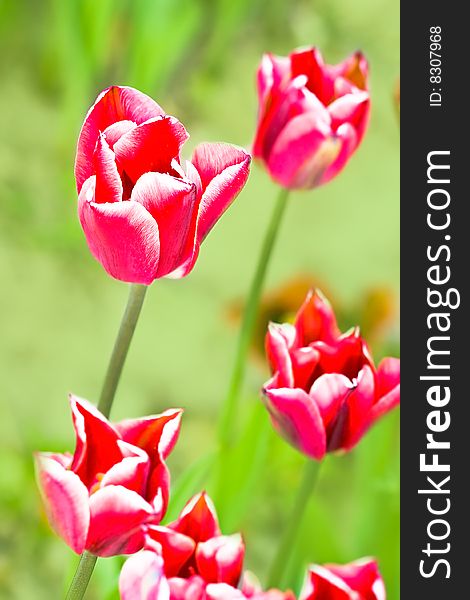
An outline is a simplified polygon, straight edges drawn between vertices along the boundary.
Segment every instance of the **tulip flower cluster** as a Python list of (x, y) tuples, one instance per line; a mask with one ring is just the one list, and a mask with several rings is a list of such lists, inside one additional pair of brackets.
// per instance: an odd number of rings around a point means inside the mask
[[(86, 400), (72, 396), (70, 400), (76, 443), (74, 454), (37, 453), (36, 458), (38, 481), (48, 517), (53, 528), (76, 553), (86, 550), (99, 556), (130, 554), (122, 569), (119, 583), (121, 600), (295, 600), (293, 593), (274, 590), (263, 591), (255, 578), (243, 573), (245, 545), (240, 534), (226, 536), (221, 533), (215, 508), (206, 493), (199, 493), (187, 503), (177, 520), (164, 526), (160, 524), (168, 503), (170, 478), (165, 460), (175, 445), (180, 431), (181, 410), (168, 410), (164, 414), (111, 423)], [(366, 560), (344, 565), (311, 566), (299, 600), (326, 600), (337, 596), (359, 600), (385, 600), (383, 583), (374, 560)]]
[[(122, 600), (296, 600), (294, 592), (263, 588), (244, 568), (245, 542), (240, 534), (222, 534), (215, 508), (205, 491), (191, 498), (175, 521), (162, 525), (170, 497), (170, 474), (165, 462), (178, 439), (182, 410), (172, 409), (156, 415), (113, 423), (89, 402), (71, 395), (70, 402), (76, 441), (74, 453), (36, 453), (37, 480), (51, 527), (76, 552), (92, 558), (78, 582), (89, 581), (96, 556), (130, 555), (122, 569), (118, 585)], [(227, 144), (207, 143), (197, 146), (190, 161), (181, 160), (181, 148), (189, 136), (184, 126), (149, 97), (133, 88), (114, 86), (102, 91), (86, 116), (79, 136), (75, 166), (79, 217), (90, 251), (112, 277), (133, 284), (141, 292), (158, 277), (184, 278), (194, 267), (201, 243), (247, 182), (251, 157), (246, 151)], [(319, 292), (310, 292), (292, 324), (270, 324), (266, 337), (266, 350), (273, 377), (263, 386), (262, 396), (275, 429), (300, 452), (319, 461), (329, 452), (352, 450), (373, 423), (399, 403), (400, 360), (386, 357), (376, 366), (357, 328), (341, 334), (332, 308)], [(294, 51), (289, 57), (264, 56), (258, 74), (260, 105), (254, 152), (277, 182), (286, 189), (309, 188), (329, 181), (342, 170), (364, 136), (369, 114), (368, 65), (360, 52), (335, 66), (325, 64), (317, 48)], [(384, 586), (375, 560), (365, 559), (345, 565), (310, 566), (298, 600), (385, 600)], [(107, 373), (111, 382), (103, 411), (108, 415), (141, 304), (129, 302)], [(259, 280), (254, 291), (262, 289)]]
[[(274, 588), (264, 592), (256, 579), (248, 572), (242, 577), (243, 562), (245, 547), (240, 535), (225, 536), (221, 535), (214, 507), (206, 494), (201, 493), (190, 500), (177, 520), (165, 527), (151, 525), (147, 528), (145, 548), (141, 553), (135, 554), (126, 561), (120, 575), (120, 591), (122, 600), (295, 600), (294, 594), (289, 591), (283, 592)], [(346, 565), (310, 566), (299, 600), (326, 600), (340, 598), (359, 600), (385, 600), (385, 592), (382, 579), (375, 561), (367, 559)]]

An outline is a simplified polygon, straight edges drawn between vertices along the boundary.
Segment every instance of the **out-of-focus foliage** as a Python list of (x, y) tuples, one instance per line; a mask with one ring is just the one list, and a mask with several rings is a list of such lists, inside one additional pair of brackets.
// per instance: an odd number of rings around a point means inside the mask
[[(84, 113), (99, 91), (111, 83), (138, 86), (184, 122), (191, 134), (190, 146), (204, 140), (223, 140), (249, 147), (256, 117), (255, 70), (264, 50), (282, 54), (299, 45), (318, 44), (330, 63), (360, 47), (370, 58), (373, 108), (370, 128), (362, 147), (341, 176), (323, 189), (293, 195), (270, 268), (268, 287), (277, 290), (299, 273), (320, 283), (340, 306), (344, 328), (359, 320), (366, 328), (383, 313), (388, 320), (373, 341), (377, 356), (398, 353), (395, 304), (398, 290), (398, 125), (391, 97), (398, 73), (398, 3), (393, 0), (216, 0), (0, 0), (0, 115), (0, 445), (0, 598), (47, 600), (61, 597), (76, 561), (46, 525), (35, 487), (31, 453), (35, 449), (62, 451), (74, 447), (66, 396), (69, 390), (95, 401), (126, 294), (126, 286), (109, 279), (89, 254), (77, 220), (73, 172), (74, 146)], [(150, 291), (115, 403), (114, 417), (134, 416), (176, 406), (186, 407), (182, 434), (171, 462), (175, 494), (170, 510), (174, 515), (194, 490), (211, 484), (206, 469), (216, 441), (214, 417), (223, 398), (235, 346), (236, 320), (227, 316), (246, 292), (276, 188), (255, 165), (249, 185), (206, 242), (195, 272), (185, 281), (158, 281)], [(307, 561), (348, 561), (367, 554), (378, 556), (391, 600), (398, 599), (398, 414), (383, 419), (350, 456), (328, 458), (309, 510), (287, 584), (297, 586)], [(243, 437), (253, 439), (253, 446), (237, 446), (233, 452), (233, 478), (220, 508), (227, 529), (242, 529), (248, 546), (247, 567), (264, 576), (299, 480), (303, 459), (272, 433), (256, 392), (268, 374), (258, 357), (249, 370), (241, 419)], [(116, 598), (116, 581), (121, 559), (100, 560), (88, 596), (90, 600)], [(248, 493), (240, 494), (239, 480), (246, 475), (250, 481)]]

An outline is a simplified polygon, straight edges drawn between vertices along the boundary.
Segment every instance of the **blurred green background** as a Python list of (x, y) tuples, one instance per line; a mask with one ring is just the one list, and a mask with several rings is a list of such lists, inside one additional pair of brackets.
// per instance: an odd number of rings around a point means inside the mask
[[(42, 0), (0, 0), (0, 277), (0, 598), (47, 600), (61, 597), (77, 559), (47, 527), (36, 492), (31, 455), (34, 449), (61, 451), (74, 448), (66, 393), (72, 391), (95, 402), (127, 293), (126, 286), (109, 278), (89, 254), (77, 219), (73, 166), (76, 138), (86, 111), (100, 90), (113, 83), (139, 87), (185, 124), (191, 135), (185, 151), (202, 141), (222, 140), (250, 147), (256, 116), (255, 73), (262, 51), (284, 54), (297, 45), (317, 44), (331, 63), (360, 47), (370, 59), (373, 108), (369, 131), (360, 149), (341, 176), (320, 190), (292, 195), (269, 271), (268, 285), (286, 313), (294, 311), (287, 281), (318, 282), (339, 310), (344, 329), (359, 321), (370, 333), (376, 357), (398, 353), (397, 297), (399, 276), (398, 121), (392, 98), (399, 70), (399, 3), (395, 0), (325, 0), (289, 2), (285, 0)], [(186, 408), (180, 440), (170, 460), (176, 492), (170, 510), (173, 516), (200, 484), (207, 455), (215, 446), (215, 418), (225, 393), (235, 347), (239, 306), (247, 290), (276, 189), (265, 173), (254, 164), (248, 186), (206, 241), (193, 274), (181, 281), (157, 281), (150, 289), (114, 406), (114, 418), (135, 416), (181, 405)], [(287, 584), (299, 587), (307, 562), (345, 562), (367, 555), (377, 555), (391, 600), (399, 598), (399, 500), (398, 412), (385, 417), (350, 455), (328, 458), (309, 509)], [(254, 354), (248, 372), (240, 421), (250, 446), (238, 445), (232, 454), (231, 483), (225, 490), (220, 506), (226, 534), (241, 528), (247, 544), (246, 566), (263, 578), (299, 481), (304, 459), (273, 434), (256, 392), (268, 375), (263, 360)], [(88, 594), (89, 599), (115, 599), (119, 559), (100, 560)], [(265, 314), (277, 317), (280, 308), (265, 301)], [(247, 477), (252, 487), (241, 495), (239, 482)], [(180, 474), (193, 464), (199, 465), (189, 478)], [(202, 484), (211, 490), (210, 477)]]

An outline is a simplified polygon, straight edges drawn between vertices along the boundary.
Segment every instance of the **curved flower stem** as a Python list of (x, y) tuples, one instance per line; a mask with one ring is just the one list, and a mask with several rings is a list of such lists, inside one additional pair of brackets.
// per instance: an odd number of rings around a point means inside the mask
[(219, 443), (222, 448), (230, 446), (233, 436), (233, 424), (237, 410), (238, 402), (245, 371), (246, 360), (258, 310), (260, 298), (273, 247), (275, 242), (286, 206), (289, 190), (281, 188), (264, 239), (256, 270), (252, 282), (248, 298), (243, 315), (243, 319), (239, 334), (236, 354), (227, 395), (223, 407), (219, 425)]
[(283, 577), (289, 565), (289, 556), (291, 556), (298, 534), (300, 528), (302, 524), (305, 511), (314, 489), (317, 481), (321, 463), (308, 459), (304, 467), (302, 480), (297, 492), (292, 511), (278, 547), (269, 571), (268, 580), (268, 588), (277, 587), (283, 583)]
[[(105, 417), (109, 417), (117, 388), (130, 345), (141, 310), (148, 286), (133, 284), (130, 288), (127, 303), (109, 362), (98, 404), (98, 409)], [(80, 557), (80, 561), (65, 600), (81, 600), (85, 593), (98, 557), (85, 551)]]
[(81, 600), (84, 595), (91, 577), (95, 565), (98, 557), (85, 551), (80, 558), (79, 564), (75, 573), (65, 600)]

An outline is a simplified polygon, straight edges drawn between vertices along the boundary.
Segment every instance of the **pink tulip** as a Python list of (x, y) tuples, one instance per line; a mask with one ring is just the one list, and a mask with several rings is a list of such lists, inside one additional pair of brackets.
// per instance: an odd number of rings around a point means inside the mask
[(180, 156), (181, 147), (189, 136), (183, 125), (174, 117), (166, 115), (161, 107), (146, 95), (130, 87), (113, 86), (103, 91), (87, 114), (79, 136), (75, 166), (75, 176), (79, 195), (78, 206), (79, 218), (92, 254), (111, 276), (123, 281), (148, 285), (160, 277), (183, 277), (192, 270), (198, 255), (200, 244), (243, 187), (248, 177), (250, 156), (240, 149), (230, 145), (217, 143), (198, 145), (191, 161), (182, 162)]
[(372, 424), (398, 404), (400, 397), (400, 360), (395, 358), (384, 358), (376, 369), (366, 343), (361, 337), (357, 328), (340, 335), (333, 312), (327, 301), (318, 293), (310, 293), (298, 313), (294, 324), (270, 324), (266, 338), (266, 349), (273, 376), (263, 387), (263, 397), (274, 427), (287, 441), (304, 454), (320, 461), (328, 451), (349, 450), (356, 445)]
[(339, 173), (360, 144), (367, 126), (370, 109), (370, 101), (368, 89), (368, 63), (359, 51), (336, 66), (326, 65), (319, 50), (315, 48), (308, 48), (293, 51), (287, 58), (268, 54), (263, 57), (258, 73), (259, 116), (253, 151), (253, 155), (262, 161), (273, 179), (283, 187), (291, 189), (302, 189), (315, 187), (329, 181)]
[(299, 600), (385, 600), (386, 595), (383, 581), (378, 569), (376, 561), (369, 559), (364, 559), (344, 565), (326, 565), (322, 566), (316, 565), (310, 567), (304, 587)]
[[(151, 572), (158, 574), (162, 559), (164, 574), (168, 582), (171, 600), (206, 600), (207, 588), (208, 584), (226, 584), (222, 588), (235, 588), (239, 581), (242, 569), (245, 547), (240, 535), (225, 536), (221, 534), (215, 510), (210, 499), (204, 492), (193, 497), (187, 504), (177, 520), (165, 526), (149, 525), (146, 529), (146, 538), (144, 551), (128, 559), (123, 568), (120, 579), (120, 588), (122, 600), (142, 600), (147, 597), (140, 595), (139, 588), (128, 583), (142, 577), (151, 579)], [(153, 553), (155, 561), (150, 560)], [(144, 573), (142, 564), (146, 564)], [(216, 593), (219, 588), (215, 587)]]
[(75, 552), (81, 553), (85, 550), (99, 556), (107, 556), (137, 552), (144, 544), (143, 525), (150, 523), (159, 523), (166, 510), (169, 491), (169, 474), (165, 461), (176, 441), (180, 430), (181, 410), (169, 410), (159, 415), (111, 424), (97, 409), (85, 400), (72, 396), (70, 400), (76, 439), (76, 447), (73, 456), (69, 454), (36, 453), (37, 479), (51, 526)]

